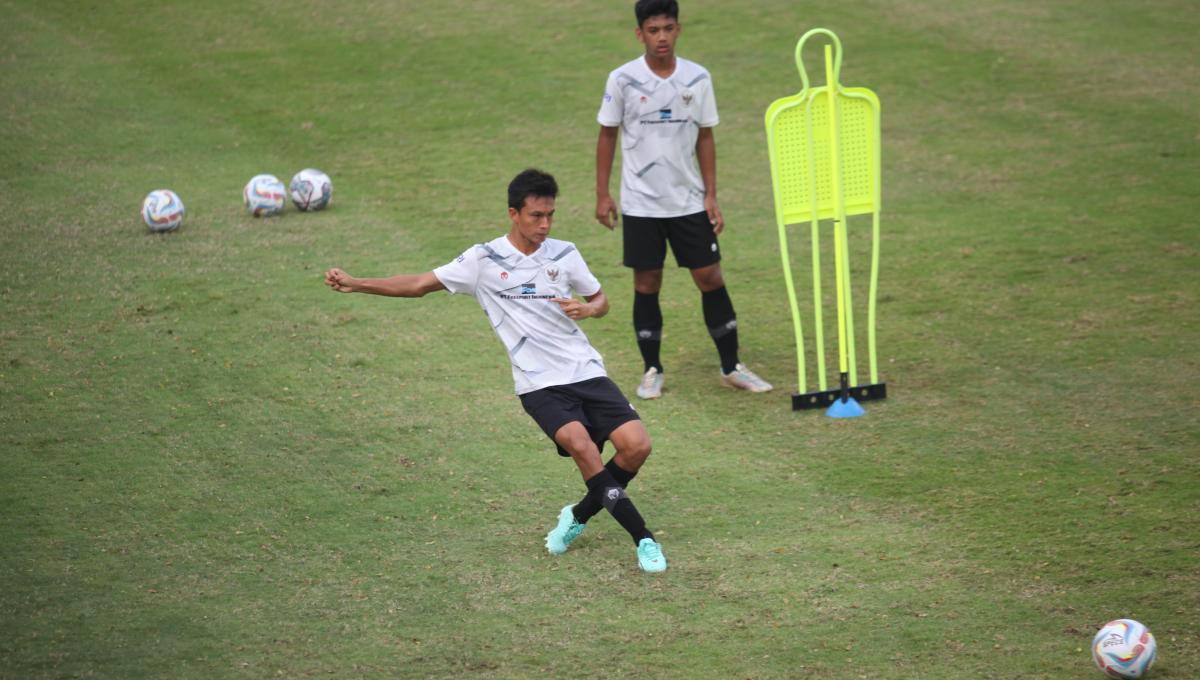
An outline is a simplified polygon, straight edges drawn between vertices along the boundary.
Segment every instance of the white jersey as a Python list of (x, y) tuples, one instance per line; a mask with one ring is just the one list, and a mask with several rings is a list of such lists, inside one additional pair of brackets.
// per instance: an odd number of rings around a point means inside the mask
[(485, 312), (496, 334), (507, 348), (517, 395), (552, 386), (569, 384), (607, 375), (602, 359), (575, 321), (569, 318), (551, 298), (570, 298), (572, 291), (584, 297), (598, 293), (601, 287), (573, 243), (547, 238), (534, 254), (526, 255), (517, 250), (504, 235), (487, 243), (473, 246), (453, 261), (432, 271), (451, 294), (473, 294)]
[(677, 57), (675, 71), (666, 80), (653, 73), (642, 56), (610, 72), (597, 120), (601, 126), (621, 128), (622, 164), (620, 202), (622, 213), (642, 217), (675, 217), (702, 212), (705, 189), (696, 158), (695, 149), (700, 127), (714, 127), (719, 121), (710, 73), (696, 63)]

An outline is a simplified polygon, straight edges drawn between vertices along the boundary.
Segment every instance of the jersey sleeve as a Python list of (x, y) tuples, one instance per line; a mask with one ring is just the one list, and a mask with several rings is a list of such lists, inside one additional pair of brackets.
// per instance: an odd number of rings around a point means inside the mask
[(593, 275), (577, 249), (569, 255), (568, 269), (571, 273), (569, 282), (572, 289), (582, 297), (593, 295), (601, 290), (601, 285), (597, 278)]
[(606, 85), (605, 90), (597, 118), (599, 124), (606, 127), (619, 127), (623, 121), (624, 108), (622, 90), (617, 81), (617, 70), (609, 75)]
[(473, 294), (476, 288), (479, 274), (479, 258), (475, 253), (476, 247), (472, 246), (454, 260), (433, 270), (434, 274), (449, 291), (454, 294)]
[(712, 85), (712, 79), (710, 73), (707, 83), (707, 92), (702, 101), (700, 113), (698, 117), (697, 122), (700, 127), (714, 127), (719, 123), (719, 119), (716, 102), (715, 91)]

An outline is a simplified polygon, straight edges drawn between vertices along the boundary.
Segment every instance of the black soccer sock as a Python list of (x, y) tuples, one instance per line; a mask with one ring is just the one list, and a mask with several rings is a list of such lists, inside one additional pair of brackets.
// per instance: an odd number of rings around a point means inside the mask
[(633, 307), (633, 320), (638, 346), (644, 361), (644, 370), (648, 370), (652, 367), (656, 368), (661, 374), (663, 370), (660, 358), (660, 352), (663, 322), (658, 293), (648, 294), (635, 291), (635, 297)]
[(604, 507), (630, 535), (636, 545), (644, 538), (653, 538), (652, 533), (646, 529), (645, 522), (624, 489), (616, 480), (607, 468), (586, 481), (589, 498)]
[(606, 468), (617, 482), (624, 488), (628, 488), (629, 483), (638, 475), (637, 471), (630, 472), (619, 466), (616, 461), (615, 456), (605, 464)]
[(714, 342), (720, 357), (722, 371), (727, 374), (733, 371), (739, 362), (736, 314), (726, 286), (712, 291), (702, 291), (702, 307), (705, 323)]
[[(603, 506), (598, 498), (594, 498), (589, 491), (580, 502), (573, 507), (573, 513), (576, 521), (584, 524), (603, 509)], [(605, 467), (620, 487), (627, 488), (638, 472), (628, 472), (616, 464), (615, 458), (609, 460)]]

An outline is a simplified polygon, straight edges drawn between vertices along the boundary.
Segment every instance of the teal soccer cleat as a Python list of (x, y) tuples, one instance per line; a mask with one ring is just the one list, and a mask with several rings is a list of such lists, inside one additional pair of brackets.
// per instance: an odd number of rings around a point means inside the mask
[(574, 504), (568, 504), (560, 512), (557, 526), (548, 533), (546, 539), (546, 547), (551, 554), (562, 554), (566, 552), (571, 544), (583, 531), (586, 525), (576, 521), (573, 512)]
[(661, 550), (659, 544), (650, 538), (644, 538), (638, 543), (637, 550), (638, 559), (640, 568), (645, 572), (652, 573), (662, 572), (666, 570), (667, 566), (667, 561)]

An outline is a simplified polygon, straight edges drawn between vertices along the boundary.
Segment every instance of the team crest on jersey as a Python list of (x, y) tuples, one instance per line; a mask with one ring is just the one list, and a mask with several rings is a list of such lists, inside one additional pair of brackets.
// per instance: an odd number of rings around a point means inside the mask
[(689, 90), (684, 90), (681, 95), (682, 102), (685, 107), (689, 106), (694, 98), (693, 92)]
[(548, 280), (553, 283), (557, 282), (561, 273), (557, 266), (549, 266), (545, 269), (545, 273)]

